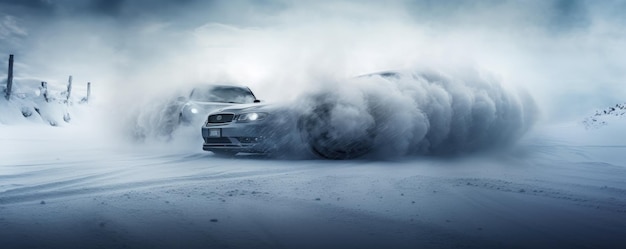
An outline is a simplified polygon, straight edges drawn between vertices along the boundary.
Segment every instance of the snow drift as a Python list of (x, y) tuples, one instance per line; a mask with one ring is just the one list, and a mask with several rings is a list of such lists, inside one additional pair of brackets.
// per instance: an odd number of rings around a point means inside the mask
[(0, 92), (2, 96), (0, 99), (0, 124), (11, 125), (33, 123), (40, 123), (53, 126), (61, 126), (70, 122), (74, 113), (80, 112), (79, 105), (86, 104), (88, 100), (84, 95), (85, 89), (79, 86), (75, 86), (79, 92), (75, 92), (74, 95), (68, 96), (68, 92), (66, 86), (59, 84), (50, 84), (46, 83), (45, 88), (41, 83), (43, 81), (35, 78), (21, 77), (15, 78), (11, 96), (9, 100), (5, 99), (6, 81), (0, 82)]

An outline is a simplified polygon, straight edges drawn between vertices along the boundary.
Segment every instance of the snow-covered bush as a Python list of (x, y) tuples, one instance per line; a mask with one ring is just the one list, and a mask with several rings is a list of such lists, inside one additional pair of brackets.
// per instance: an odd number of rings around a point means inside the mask
[(593, 128), (599, 128), (606, 125), (613, 119), (620, 119), (626, 117), (626, 103), (621, 104), (616, 104), (615, 106), (611, 106), (602, 110), (599, 110), (593, 115), (584, 119), (582, 122), (586, 129)]

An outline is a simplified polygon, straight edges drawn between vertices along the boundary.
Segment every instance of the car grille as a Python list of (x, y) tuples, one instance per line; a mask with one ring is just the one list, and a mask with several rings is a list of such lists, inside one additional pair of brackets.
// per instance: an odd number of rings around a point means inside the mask
[(208, 116), (208, 119), (207, 123), (225, 123), (230, 122), (233, 120), (234, 116), (234, 114), (216, 114)]
[(217, 138), (205, 138), (205, 143), (210, 144), (230, 144), (231, 142), (229, 138), (225, 137), (221, 137)]

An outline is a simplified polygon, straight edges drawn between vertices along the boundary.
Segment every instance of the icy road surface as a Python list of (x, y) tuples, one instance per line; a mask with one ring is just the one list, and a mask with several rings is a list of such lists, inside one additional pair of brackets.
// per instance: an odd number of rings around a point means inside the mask
[(0, 247), (5, 248), (626, 248), (626, 147), (591, 134), (591, 139), (572, 138), (583, 133), (604, 132), (572, 128), (570, 133), (559, 127), (545, 128), (532, 132), (510, 152), (446, 158), (405, 158), (383, 161), (280, 160), (256, 156), (242, 156), (232, 159), (216, 157), (211, 153), (201, 151), (199, 141), (192, 141), (188, 147), (164, 143), (148, 147), (118, 144), (87, 132), (76, 131), (69, 127), (47, 127), (34, 125), (24, 127), (0, 126)]

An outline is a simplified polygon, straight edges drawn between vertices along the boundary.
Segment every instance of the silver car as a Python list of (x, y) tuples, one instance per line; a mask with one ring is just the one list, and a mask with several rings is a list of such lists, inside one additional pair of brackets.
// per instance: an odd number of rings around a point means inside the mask
[(280, 154), (284, 155), (295, 154), (311, 154), (330, 159), (348, 159), (362, 156), (369, 152), (373, 145), (373, 127), (366, 128), (366, 135), (354, 137), (336, 136), (332, 133), (337, 129), (331, 125), (331, 112), (337, 104), (334, 100), (338, 97), (324, 93), (310, 95), (304, 102), (315, 104), (300, 106), (296, 104), (270, 105), (265, 104), (249, 105), (238, 105), (230, 106), (209, 114), (201, 130), (204, 141), (203, 150), (224, 156), (232, 156), (240, 152), (249, 153)]
[[(376, 125), (375, 123), (361, 127), (359, 132), (338, 132), (332, 121), (332, 110), (342, 104), (337, 102), (341, 97), (331, 92), (321, 92), (308, 95), (296, 103), (280, 105), (237, 105), (225, 108), (209, 114), (202, 128), (202, 134), (204, 141), (203, 150), (213, 152), (219, 155), (227, 155), (231, 156), (241, 152), (258, 153), (264, 153), (303, 152), (330, 159), (347, 159), (360, 157), (371, 151), (374, 145)], [(399, 77), (399, 73), (391, 71), (363, 75), (356, 78), (380, 77), (390, 79), (395, 79)]]

